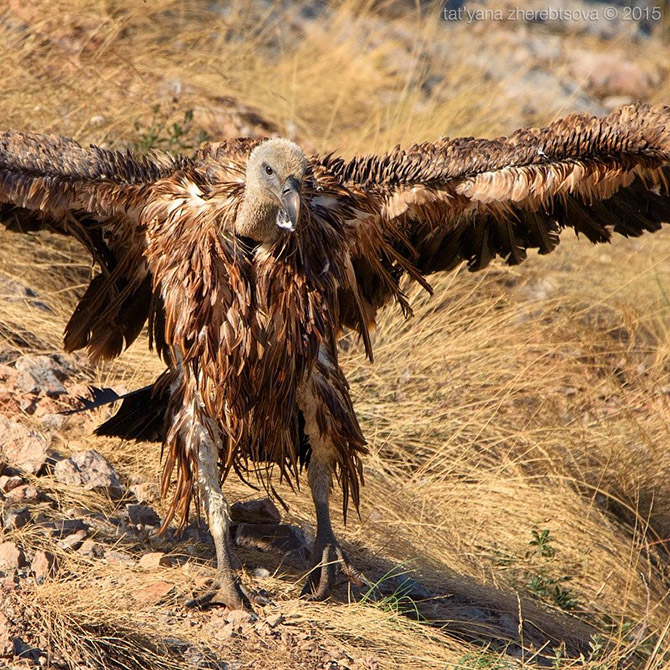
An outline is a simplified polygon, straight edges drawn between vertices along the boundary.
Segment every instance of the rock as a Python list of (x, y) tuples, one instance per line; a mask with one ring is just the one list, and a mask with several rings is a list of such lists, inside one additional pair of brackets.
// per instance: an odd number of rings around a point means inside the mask
[(134, 525), (148, 525), (155, 526), (160, 525), (161, 521), (160, 518), (153, 508), (148, 505), (140, 503), (141, 504), (131, 504), (127, 505), (127, 511), (130, 522)]
[(308, 558), (311, 552), (304, 534), (300, 528), (286, 524), (262, 524), (244, 523), (233, 527), (233, 540), (237, 546), (257, 548), (266, 551), (275, 551), (283, 554), (292, 553), (299, 557)]
[(16, 508), (12, 507), (7, 507), (3, 510), (2, 517), (2, 525), (5, 530), (18, 529), (28, 524), (31, 520), (31, 515), (29, 509), (25, 507)]
[(143, 588), (139, 589), (132, 594), (133, 599), (140, 605), (156, 605), (166, 597), (173, 589), (173, 585), (163, 581), (157, 581)]
[(144, 569), (155, 569), (159, 567), (171, 567), (173, 564), (173, 559), (162, 552), (151, 552), (143, 555), (140, 559), (138, 563), (139, 566)]
[(265, 618), (264, 623), (268, 625), (271, 628), (275, 628), (285, 620), (283, 615), (280, 613), (275, 614)]
[(80, 529), (64, 538), (57, 543), (59, 547), (66, 550), (76, 550), (80, 548), (87, 537), (87, 531), (83, 529)]
[(13, 656), (14, 642), (14, 635), (12, 629), (12, 623), (8, 617), (3, 613), (0, 607), (0, 658), (5, 658)]
[(50, 536), (59, 538), (63, 538), (80, 531), (88, 531), (89, 526), (85, 522), (80, 519), (60, 519), (56, 521), (47, 520), (42, 516), (38, 518), (38, 523), (44, 532)]
[(241, 631), (250, 627), (258, 618), (256, 614), (245, 610), (232, 610), (227, 613), (225, 620), (228, 624), (232, 625), (233, 629), (237, 631)]
[(46, 312), (53, 313), (53, 310), (47, 305), (39, 300), (39, 296), (32, 288), (4, 274), (0, 276), (0, 292), (3, 301), (28, 304), (41, 310)]
[(107, 494), (113, 498), (119, 498), (123, 496), (124, 490), (119, 479), (118, 475), (112, 465), (100, 454), (95, 450), (86, 450), (74, 454), (71, 458), (58, 462), (55, 466), (54, 471), (57, 481), (68, 485), (81, 486), (88, 490), (92, 490)]
[(44, 428), (52, 430), (61, 430), (69, 417), (62, 414), (47, 413), (41, 414), (38, 409), (35, 415), (39, 416), (39, 421)]
[(10, 476), (6, 475), (2, 475), (0, 478), (0, 491), (7, 493), (11, 491), (22, 484), (23, 480), (20, 476), (16, 475)]
[(37, 475), (47, 461), (47, 454), (50, 441), (46, 436), (4, 416), (0, 415), (0, 435), (4, 435), (0, 447), (0, 457), (11, 466), (29, 474)]
[(18, 373), (17, 382), (19, 389), (25, 393), (42, 394), (52, 397), (64, 394), (67, 392), (63, 382), (71, 375), (75, 368), (72, 359), (65, 355), (55, 354), (49, 356), (45, 355), (39, 356), (25, 356), (17, 360), (15, 366)]
[(11, 572), (26, 566), (26, 559), (23, 550), (13, 542), (9, 541), (0, 544), (0, 570), (7, 572)]
[(79, 553), (84, 556), (101, 559), (105, 556), (105, 550), (103, 546), (90, 538), (84, 541), (81, 545), (79, 549)]
[(117, 550), (109, 549), (104, 551), (104, 556), (105, 560), (110, 564), (130, 565), (134, 565), (135, 561), (132, 557), (125, 553)]
[(653, 90), (656, 84), (656, 77), (635, 63), (626, 59), (623, 55), (610, 52), (599, 53), (582, 50), (574, 50), (571, 54), (570, 73), (577, 82), (590, 90), (599, 98), (619, 97), (623, 96), (635, 100), (647, 98)]
[(57, 559), (52, 553), (41, 550), (37, 550), (30, 566), (35, 577), (40, 583), (49, 577), (51, 577), (57, 572)]
[(395, 577), (390, 581), (395, 582), (395, 586), (394, 591), (415, 600), (422, 600), (430, 598), (432, 594), (428, 588), (423, 584), (405, 574), (402, 574)]
[(39, 501), (42, 497), (38, 489), (33, 484), (24, 484), (12, 489), (7, 495), (7, 501), (14, 504), (27, 503), (33, 503)]
[(157, 485), (151, 482), (144, 482), (135, 484), (128, 489), (135, 497), (139, 503), (147, 503), (156, 500), (161, 496)]
[(261, 567), (257, 567), (259, 568), (254, 569), (253, 574), (255, 578), (260, 579), (265, 579), (269, 578), (271, 573), (268, 569)]
[(281, 519), (280, 513), (277, 508), (269, 498), (244, 501), (239, 501), (233, 504), (230, 509), (231, 520), (236, 523), (280, 524)]

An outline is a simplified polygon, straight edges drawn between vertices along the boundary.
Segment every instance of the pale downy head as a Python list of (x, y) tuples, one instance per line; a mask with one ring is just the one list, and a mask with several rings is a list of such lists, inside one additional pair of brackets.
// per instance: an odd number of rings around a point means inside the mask
[(300, 191), (307, 165), (306, 159), (300, 148), (289, 140), (281, 138), (272, 138), (258, 145), (251, 153), (247, 163), (244, 199), (236, 223), (236, 233), (262, 243), (272, 243), (279, 239), (282, 234), (292, 234), (300, 218)]

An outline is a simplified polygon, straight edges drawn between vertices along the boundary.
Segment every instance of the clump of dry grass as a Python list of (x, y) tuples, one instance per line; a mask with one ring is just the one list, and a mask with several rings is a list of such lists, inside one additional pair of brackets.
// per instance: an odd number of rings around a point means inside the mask
[[(439, 598), (422, 604), (393, 589), (383, 599), (320, 605), (297, 602), (302, 567), (254, 551), (243, 552), (245, 562), (273, 567), (267, 586), (293, 630), (339, 646), (374, 668), (503, 668), (535, 664), (540, 657), (559, 666), (663, 668), (667, 661), (668, 581), (666, 538), (670, 527), (670, 460), (667, 453), (670, 375), (670, 248), (667, 233), (598, 249), (569, 238), (548, 258), (530, 258), (520, 269), (496, 268), (473, 276), (463, 271), (436, 279), (433, 299), (412, 288), (416, 317), (406, 322), (391, 308), (382, 315), (375, 340), (376, 364), (369, 366), (353, 342), (346, 341), (343, 361), (352, 383), (357, 410), (370, 444), (361, 520), (338, 529), (354, 559), (375, 582), (401, 565)], [(11, 1), (0, 15), (4, 125), (120, 146), (187, 148), (224, 113), (216, 97), (229, 96), (261, 110), (270, 124), (318, 149), (338, 148), (348, 154), (452, 134), (498, 134), (525, 122), (543, 122), (570, 110), (537, 92), (537, 109), (529, 111), (509, 92), (524, 68), (499, 81), (484, 81), (477, 55), (481, 27), (443, 26), (429, 10), (385, 13), (385, 7), (340, 2), (296, 40), (301, 9), (234, 3), (223, 10), (169, 0), (153, 3), (42, 0), (30, 9)], [(179, 569), (145, 576), (133, 568), (88, 563), (25, 528), (11, 536), (27, 548), (44, 547), (58, 554), (62, 569), (57, 577), (24, 592), (27, 617), (53, 648), (74, 667), (83, 659), (102, 666), (169, 668), (191, 662), (165, 640), (175, 638), (230, 659), (230, 648), (215, 639), (216, 626), (204, 618), (194, 627), (180, 605), (193, 580)], [(88, 276), (88, 262), (72, 242), (48, 235), (29, 237), (0, 232), (0, 271), (33, 287), (52, 312), (5, 300), (0, 321), (0, 342), (21, 351), (59, 352), (61, 330)], [(126, 480), (158, 478), (160, 447), (94, 438), (77, 423), (59, 434), (60, 452), (93, 446), (113, 462)], [(153, 380), (162, 367), (140, 342), (116, 362), (95, 368), (82, 366), (81, 381), (132, 388)], [(50, 476), (36, 481), (64, 509), (78, 505), (111, 517), (119, 512), (118, 502), (61, 486)], [(275, 643), (260, 654), (256, 637), (234, 645), (235, 657), (256, 667), (299, 667), (289, 643)], [(172, 579), (176, 588), (168, 603), (138, 607), (130, 596), (146, 579)], [(615, 45), (641, 64), (656, 64), (668, 48), (657, 43), (630, 45)], [(289, 520), (309, 527), (313, 516), (307, 496), (281, 490), (290, 507)], [(495, 42), (501, 59), (514, 51), (517, 38), (511, 26), (499, 26), (485, 38)], [(209, 546), (174, 543), (188, 566), (212, 560)], [(567, 35), (561, 54), (579, 42), (581, 48), (610, 49), (594, 39)], [(174, 130), (189, 109), (195, 112), (184, 137)], [(250, 495), (244, 486), (231, 480), (226, 486), (232, 497)], [(667, 77), (652, 95), (658, 101), (670, 97)], [(143, 550), (131, 541), (122, 547), (132, 555)]]

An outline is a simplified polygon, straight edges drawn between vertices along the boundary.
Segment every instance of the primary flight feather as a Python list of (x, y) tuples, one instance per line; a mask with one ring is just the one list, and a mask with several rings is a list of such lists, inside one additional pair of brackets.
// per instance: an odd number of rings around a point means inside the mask
[(177, 516), (183, 523), (194, 495), (203, 503), (217, 551), (218, 583), (197, 602), (248, 608), (251, 595), (240, 586), (231, 567), (228, 506), (220, 485), (232, 469), (244, 476), (253, 470), (271, 491), (274, 470), (291, 480), (306, 463), (317, 519), (317, 532), (305, 596), (321, 600), (328, 595), (338, 566), (354, 582), (360, 577), (342, 551), (330, 524), (329, 495), (334, 476), (344, 491), (345, 511), (349, 498), (358, 506), (365, 443), (338, 360), (337, 339), (346, 328), (359, 332), (370, 360), (373, 354), (369, 331), (380, 307), (394, 300), (407, 315), (411, 310), (400, 284), (407, 275), (430, 290), (425, 276), (466, 263), (470, 270), (480, 270), (498, 255), (512, 265), (523, 261), (529, 248), (546, 254), (557, 246), (562, 228), (570, 227), (593, 242), (608, 242), (613, 232), (632, 237), (657, 230), (670, 219), (670, 108), (637, 105), (620, 108), (605, 118), (573, 115), (542, 129), (519, 130), (507, 139), (444, 139), (348, 161), (333, 155), (306, 157), (297, 145), (285, 139), (228, 141), (203, 148), (191, 158), (155, 152), (143, 157), (79, 145), (70, 139), (14, 132), (0, 133), (0, 216), (10, 230), (31, 231), (46, 228), (78, 238), (100, 268), (79, 302), (65, 330), (65, 349), (87, 348), (93, 359), (113, 358), (134, 341), (148, 321), (151, 339), (168, 368), (153, 385), (132, 394), (99, 433), (164, 441), (163, 493), (176, 470), (176, 489), (165, 525)]

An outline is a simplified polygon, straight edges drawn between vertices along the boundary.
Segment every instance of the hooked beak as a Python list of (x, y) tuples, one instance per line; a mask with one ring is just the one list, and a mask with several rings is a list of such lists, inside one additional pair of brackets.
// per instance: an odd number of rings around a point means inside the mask
[(297, 223), (299, 219), (301, 203), (300, 196), (300, 183), (293, 177), (289, 177), (284, 184), (280, 200), (284, 216), (278, 218), (277, 223), (280, 227), (293, 231), (295, 230)]

